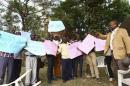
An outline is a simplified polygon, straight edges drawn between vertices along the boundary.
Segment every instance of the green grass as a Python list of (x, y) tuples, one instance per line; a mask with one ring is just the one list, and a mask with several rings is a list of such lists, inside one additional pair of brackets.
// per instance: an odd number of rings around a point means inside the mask
[[(86, 70), (86, 62), (84, 58), (83, 73), (83, 78), (77, 78), (73, 80), (71, 80), (65, 83), (63, 83), (61, 79), (57, 80), (58, 81), (53, 81), (52, 84), (48, 84), (47, 81), (47, 68), (46, 64), (45, 67), (40, 69), (40, 77), (42, 84), (41, 82), (41, 86), (117, 86), (116, 83), (118, 82), (114, 81), (116, 82), (109, 82), (108, 77), (108, 75), (106, 75), (105, 70), (102, 68), (99, 69), (100, 76), (101, 78), (100, 79), (100, 83), (95, 79), (88, 78), (85, 76)], [(22, 75), (25, 71), (25, 67), (22, 67), (22, 73), (21, 73)], [(99, 55), (100, 57), (100, 52)]]
[[(85, 74), (85, 70), (84, 73), (83, 78), (77, 78), (73, 80), (71, 80), (65, 83), (63, 83), (61, 79), (57, 80), (58, 81), (53, 81), (52, 84), (48, 84), (47, 81), (47, 67), (43, 67), (45, 68), (41, 68), (40, 71), (40, 76), (41, 82), (42, 80), (41, 86), (116, 86), (115, 83), (114, 81), (114, 83), (110, 83), (108, 80), (108, 77), (105, 73), (104, 69), (100, 69), (100, 77), (101, 77), (100, 81), (95, 80), (97, 79), (86, 78)], [(23, 68), (22, 70), (24, 71), (26, 69)]]

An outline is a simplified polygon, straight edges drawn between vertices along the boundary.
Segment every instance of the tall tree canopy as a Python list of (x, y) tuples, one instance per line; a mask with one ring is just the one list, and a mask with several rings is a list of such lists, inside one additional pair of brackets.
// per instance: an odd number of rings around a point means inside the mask
[(54, 9), (53, 8), (54, 14), (53, 16), (52, 14), (52, 20), (59, 20), (59, 19), (63, 21), (67, 29), (68, 30), (73, 32), (77, 32), (82, 34), (82, 33), (94, 31), (105, 31), (108, 24), (111, 19), (118, 19), (121, 23), (130, 13), (130, 6), (127, 0), (109, 0), (66, 0), (66, 2), (61, 3), (61, 5)]
[[(1, 22), (0, 20), (0, 25), (6, 25), (11, 29), (15, 21), (15, 23), (21, 22), (23, 27), (22, 29), (25, 30), (31, 30), (38, 33), (40, 32), (41, 34), (41, 28), (44, 28), (44, 33), (42, 34), (47, 34), (47, 24), (48, 20), (47, 17), (51, 15), (51, 19), (54, 20), (62, 20), (64, 23), (68, 32), (76, 32), (82, 34), (93, 31), (100, 31), (105, 32), (107, 26), (110, 20), (114, 18), (119, 20), (121, 23), (130, 13), (130, 6), (128, 2), (128, 0), (67, 0), (64, 2), (63, 2), (56, 4), (52, 2), (57, 1), (59, 0), (6, 0), (8, 1), (8, 5), (6, 14), (3, 18), (6, 20), (4, 24), (2, 20)], [(22, 20), (20, 20), (18, 15), (13, 16), (11, 15), (15, 13), (16, 13), (20, 15), (21, 19)], [(34, 5), (32, 6), (29, 5), (30, 1), (32, 1)], [(53, 9), (51, 13), (50, 13), (47, 11), (51, 9)], [(38, 10), (36, 9), (40, 7), (43, 9), (39, 10)], [(41, 13), (41, 15), (36, 15), (39, 13)], [(0, 9), (1, 12), (3, 10), (1, 9)]]

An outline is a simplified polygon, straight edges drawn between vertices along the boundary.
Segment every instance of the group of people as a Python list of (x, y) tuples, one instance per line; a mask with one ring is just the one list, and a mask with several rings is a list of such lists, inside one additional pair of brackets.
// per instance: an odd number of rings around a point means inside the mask
[[(81, 51), (78, 49), (78, 45), (82, 42), (81, 41), (80, 37), (76, 36), (76, 35), (70, 38), (66, 36), (61, 37), (55, 36), (50, 35), (43, 43), (49, 42), (49, 45), (55, 46), (55, 53), (56, 54), (52, 53), (52, 47), (47, 47), (47, 51), (46, 56), (48, 62), (47, 69), (47, 78), (48, 84), (51, 84), (53, 80), (54, 80), (60, 77), (62, 78), (63, 82), (65, 82), (69, 80), (71, 80), (78, 76), (78, 64), (79, 66), (79, 76), (82, 77), (83, 75), (83, 67), (84, 57), (86, 57), (86, 61), (88, 65), (89, 64), (90, 73), (91, 74), (87, 73), (87, 76), (90, 76), (92, 78), (96, 78), (98, 81), (100, 77), (99, 74), (99, 72), (96, 61), (96, 54), (94, 49), (93, 49), (88, 53), (90, 54), (85, 54)], [(115, 66), (116, 70), (127, 70), (130, 63), (130, 57), (129, 59), (130, 53), (130, 39), (127, 31), (125, 28), (121, 28), (118, 26), (118, 22), (117, 20), (113, 20), (110, 22), (110, 26), (112, 30), (112, 31), (105, 35), (104, 35), (100, 33), (96, 33), (96, 37), (100, 38), (101, 39), (105, 39), (106, 41), (105, 47), (104, 50), (105, 62), (107, 66), (110, 79), (108, 80), (112, 81), (115, 78), (114, 73), (118, 74), (117, 73), (117, 71), (114, 71), (113, 73), (111, 63), (114, 62), (113, 66)], [(4, 78), (6, 69), (7, 67), (7, 82), (5, 83), (9, 83), (15, 80), (20, 76), (22, 60), (20, 56), (20, 53), (17, 55), (16, 56), (12, 53), (8, 53), (0, 51), (0, 84), (3, 84), (4, 82)], [(31, 73), (26, 76), (25, 83), (26, 86), (31, 86), (41, 79), (39, 79), (39, 70), (40, 69), (39, 64), (40, 61), (38, 60), (41, 60), (39, 56), (33, 54), (28, 51), (24, 51), (25, 53), (26, 59), (25, 63), (26, 71), (30, 70), (31, 69), (32, 70)], [(76, 53), (78, 53), (78, 54), (74, 59), (70, 58), (70, 54), (75, 52), (70, 52), (69, 50), (69, 46), (73, 46), (76, 48)], [(31, 36), (31, 40), (33, 40), (37, 41), (38, 39), (37, 35), (33, 34)], [(15, 33), (13, 34), (20, 35), (20, 33), (19, 33)], [(40, 63), (40, 64), (44, 64), (42, 63)], [(60, 72), (57, 71), (62, 71)]]
[[(34, 84), (39, 80), (39, 76), (38, 75), (40, 67), (39, 63), (41, 63), (40, 57), (39, 59), (38, 56), (36, 56), (28, 52), (28, 51), (23, 50), (16, 55), (13, 53), (9, 53), (1, 51), (0, 52), (0, 85), (4, 83), (4, 79), (6, 75), (7, 79), (6, 77), (6, 83), (10, 83), (14, 81), (18, 78), (20, 77), (21, 69), (23, 61), (22, 63), (22, 61), (25, 54), (26, 56), (26, 63), (25, 61), (26, 71), (27, 71), (31, 69), (34, 70), (31, 73), (26, 76), (26, 80), (25, 81), (26, 85), (30, 84), (30, 83)], [(34, 34), (31, 35), (31, 40), (37, 40), (37, 36)], [(21, 34), (20, 32), (15, 32), (13, 29), (12, 34), (18, 35), (22, 35)], [(15, 86), (14, 83), (13, 86)], [(6, 72), (7, 70), (7, 74)]]
[[(130, 61), (130, 38), (127, 31), (128, 28), (121, 27), (124, 25), (119, 26), (119, 24), (117, 20), (112, 20), (109, 25), (111, 30), (112, 31), (106, 34), (107, 35), (103, 35), (99, 33), (98, 32), (98, 37), (102, 39), (106, 39), (106, 44), (104, 50), (104, 54), (106, 58), (105, 59), (106, 64), (107, 62), (108, 70), (110, 77), (118, 78), (117, 75), (117, 70), (127, 70), (129, 69)], [(113, 61), (113, 66), (112, 66), (114, 70), (114, 72), (112, 72), (111, 64)], [(127, 75), (123, 76), (126, 77), (130, 77)], [(111, 81), (111, 78), (110, 79)]]

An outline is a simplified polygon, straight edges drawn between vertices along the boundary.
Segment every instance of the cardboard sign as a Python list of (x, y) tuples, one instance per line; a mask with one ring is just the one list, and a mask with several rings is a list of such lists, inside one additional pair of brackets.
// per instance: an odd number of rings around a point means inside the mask
[(62, 21), (50, 21), (48, 27), (48, 32), (59, 32), (65, 30), (65, 27)]

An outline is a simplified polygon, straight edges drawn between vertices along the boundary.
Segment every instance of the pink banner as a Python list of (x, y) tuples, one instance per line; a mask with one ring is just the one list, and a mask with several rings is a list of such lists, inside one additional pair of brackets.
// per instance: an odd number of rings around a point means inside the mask
[(106, 40), (102, 40), (97, 38), (95, 40), (95, 51), (103, 51), (105, 47)]
[(81, 55), (82, 55), (82, 53), (78, 48), (78, 47), (81, 43), (80, 40), (79, 42), (75, 42), (71, 44), (70, 43), (69, 50), (70, 58), (73, 59)]
[(58, 48), (58, 46), (53, 42), (49, 40), (45, 40), (43, 44), (44, 44), (46, 53), (49, 54), (56, 56)]
[(95, 45), (94, 46), (95, 38), (95, 37), (89, 34), (86, 36), (86, 37), (78, 47), (80, 50), (86, 54), (87, 54), (93, 49)]

